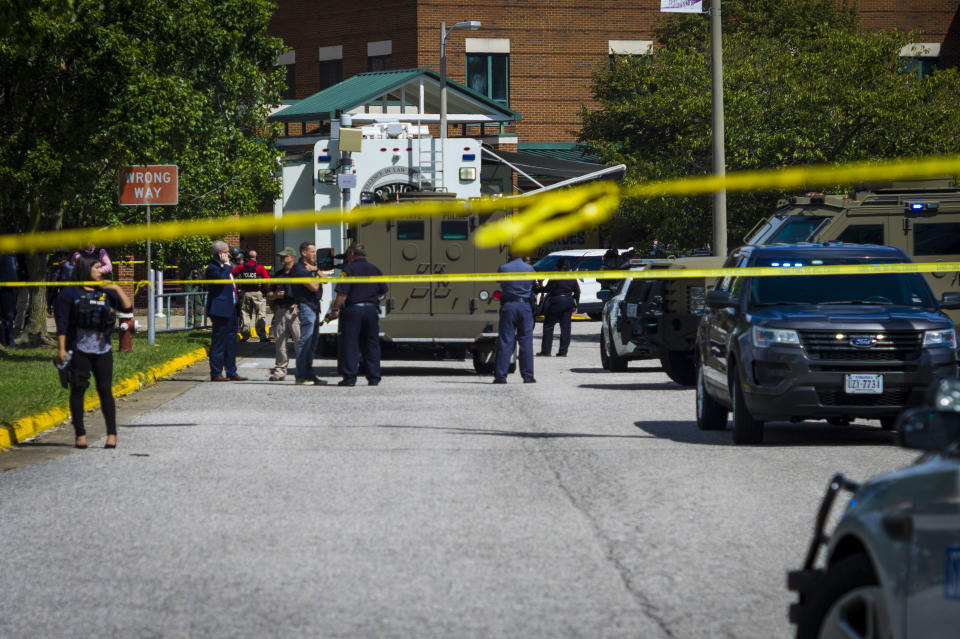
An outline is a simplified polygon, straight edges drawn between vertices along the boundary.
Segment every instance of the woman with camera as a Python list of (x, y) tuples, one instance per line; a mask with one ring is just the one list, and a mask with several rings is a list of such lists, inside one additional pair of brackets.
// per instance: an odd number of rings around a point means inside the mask
[(115, 323), (115, 311), (132, 312), (133, 306), (131, 299), (117, 284), (81, 284), (85, 282), (101, 282), (103, 277), (99, 256), (82, 253), (77, 259), (73, 274), (76, 285), (65, 287), (58, 296), (55, 303), (58, 349), (57, 366), (67, 365), (70, 394), (70, 410), (76, 437), (75, 446), (81, 449), (87, 448), (86, 433), (84, 425), (84, 396), (93, 373), (107, 430), (106, 448), (117, 448), (116, 408), (112, 392), (113, 362), (111, 336)]

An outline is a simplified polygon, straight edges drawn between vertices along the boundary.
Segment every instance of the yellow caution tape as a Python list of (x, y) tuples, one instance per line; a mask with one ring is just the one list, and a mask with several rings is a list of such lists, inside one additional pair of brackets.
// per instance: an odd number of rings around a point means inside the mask
[[(488, 273), (456, 274), (436, 273), (374, 276), (349, 276), (306, 278), (276, 278), (257, 280), (263, 284), (345, 283), (407, 283), (430, 282), (446, 283), (463, 282), (493, 282), (534, 280), (615, 279), (681, 279), (714, 278), (730, 276), (745, 277), (847, 275), (894, 273), (943, 273), (960, 271), (960, 262), (922, 262), (918, 263), (824, 265), (797, 267), (687, 268), (628, 270), (523, 272), (517, 273)], [(96, 286), (104, 283), (123, 285), (146, 285), (147, 281), (136, 281), (85, 282), (0, 282), (0, 287)], [(167, 280), (165, 284), (178, 285), (205, 285), (237, 283), (237, 280), (225, 279), (206, 280)]]
[(475, 240), (480, 247), (490, 247), (512, 241), (515, 251), (526, 252), (541, 244), (596, 225), (608, 219), (622, 198), (643, 198), (700, 195), (718, 191), (783, 190), (798, 189), (812, 185), (833, 185), (863, 181), (886, 181), (960, 175), (960, 155), (942, 157), (867, 162), (837, 166), (809, 166), (673, 179), (625, 187), (608, 182), (598, 182), (562, 190), (497, 199), (485, 198), (468, 201), (420, 201), (391, 205), (359, 207), (343, 213), (336, 211), (310, 211), (288, 212), (277, 218), (272, 213), (229, 218), (214, 218), (166, 222), (150, 225), (132, 225), (100, 229), (92, 228), (0, 236), (0, 253), (32, 252), (94, 243), (100, 246), (114, 246), (151, 239), (160, 241), (189, 236), (221, 236), (226, 229), (236, 233), (270, 232), (279, 229), (346, 223), (360, 223), (426, 217), (474, 214), (483, 215), (516, 208), (520, 214), (499, 226), (491, 224), (491, 230), (478, 231)]

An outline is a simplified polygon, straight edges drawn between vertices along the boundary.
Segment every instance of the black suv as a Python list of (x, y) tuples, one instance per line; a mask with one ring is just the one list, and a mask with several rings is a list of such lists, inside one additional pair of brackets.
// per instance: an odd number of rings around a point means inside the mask
[[(706, 297), (706, 307), (697, 331), (696, 352), (697, 423), (701, 430), (725, 430), (728, 410), (733, 412), (733, 441), (741, 444), (762, 442), (764, 421), (781, 420), (827, 419), (831, 424), (846, 424), (858, 417), (879, 419), (884, 429), (892, 429), (898, 414), (906, 407), (921, 405), (927, 388), (936, 378), (957, 376), (957, 342), (953, 323), (939, 309), (960, 308), (960, 293), (947, 293), (939, 306), (922, 275), (909, 273), (806, 275), (720, 278)], [(912, 260), (899, 249), (873, 245), (806, 244), (745, 246), (730, 254), (725, 267), (799, 267), (820, 265), (905, 263)]]

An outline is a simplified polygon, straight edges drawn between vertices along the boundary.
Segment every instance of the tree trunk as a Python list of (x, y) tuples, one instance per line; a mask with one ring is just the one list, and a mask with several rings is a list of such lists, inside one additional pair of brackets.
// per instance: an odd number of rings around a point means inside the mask
[[(29, 292), (28, 312), (29, 316), (23, 331), (16, 340), (18, 346), (34, 346), (55, 344), (55, 341), (48, 335), (47, 324), (47, 306), (46, 301), (47, 287), (30, 287)], [(26, 256), (27, 274), (28, 280), (32, 282), (46, 281), (46, 273), (47, 253), (31, 253)], [(44, 217), (41, 211), (42, 207), (38, 201), (34, 201), (28, 208), (30, 223), (30, 232), (41, 230), (41, 224)], [(63, 211), (61, 206), (53, 213), (49, 214), (51, 224), (45, 226), (54, 230), (59, 230), (62, 224)]]

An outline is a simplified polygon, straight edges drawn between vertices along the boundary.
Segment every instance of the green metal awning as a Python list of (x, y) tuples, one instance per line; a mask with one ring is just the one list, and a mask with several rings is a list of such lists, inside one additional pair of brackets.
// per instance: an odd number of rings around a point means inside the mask
[[(337, 119), (342, 113), (349, 113), (363, 107), (385, 101), (395, 106), (398, 100), (406, 105), (416, 107), (419, 103), (419, 88), (422, 81), (424, 88), (424, 114), (440, 112), (440, 76), (430, 68), (368, 72), (356, 75), (272, 114), (267, 120), (283, 122), (324, 121)], [(508, 122), (521, 120), (520, 114), (459, 83), (447, 78), (447, 110), (451, 117), (451, 122), (464, 120), (455, 118), (456, 114), (472, 114), (478, 116), (476, 122)]]

